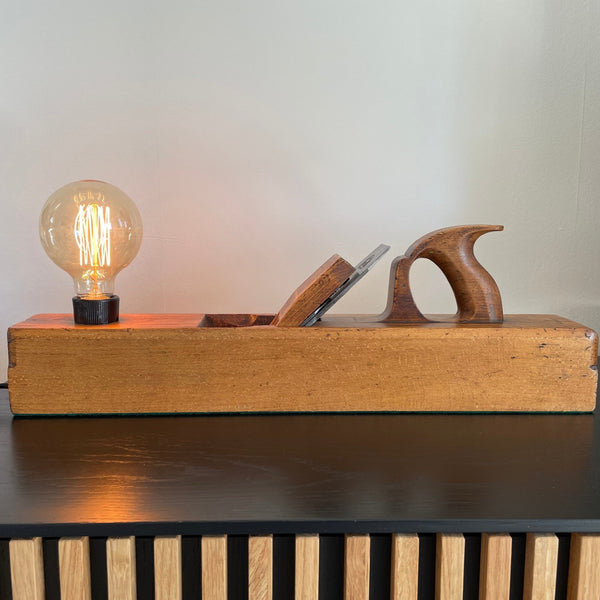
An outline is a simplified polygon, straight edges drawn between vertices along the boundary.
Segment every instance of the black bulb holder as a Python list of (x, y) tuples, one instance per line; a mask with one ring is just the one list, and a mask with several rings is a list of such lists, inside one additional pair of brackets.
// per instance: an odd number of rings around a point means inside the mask
[(119, 320), (119, 297), (116, 295), (112, 295), (105, 298), (99, 299), (90, 299), (82, 298), (77, 296), (73, 297), (73, 308), (74, 320), (76, 324), (91, 325), (103, 325), (115, 322)]

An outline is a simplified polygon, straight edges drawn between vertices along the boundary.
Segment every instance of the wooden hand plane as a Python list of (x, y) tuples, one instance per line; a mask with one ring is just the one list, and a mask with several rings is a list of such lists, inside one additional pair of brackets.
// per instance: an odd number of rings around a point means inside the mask
[[(502, 230), (502, 226), (474, 225), (440, 229), (419, 239), (392, 263), (387, 307), (381, 315), (325, 315), (326, 311), (388, 248), (379, 246), (371, 259), (354, 266), (335, 254), (293, 292), (277, 314), (122, 315), (120, 322), (101, 326), (74, 325), (71, 315), (38, 315), (9, 328), (9, 396), (14, 414), (106, 414), (304, 412), (585, 412), (594, 410), (597, 380), (598, 335), (587, 327), (556, 315), (504, 315), (498, 285), (473, 255), (474, 243), (483, 233)], [(424, 316), (414, 301), (409, 282), (410, 269), (417, 258), (428, 258), (441, 269), (456, 295), (457, 314), (445, 316)]]

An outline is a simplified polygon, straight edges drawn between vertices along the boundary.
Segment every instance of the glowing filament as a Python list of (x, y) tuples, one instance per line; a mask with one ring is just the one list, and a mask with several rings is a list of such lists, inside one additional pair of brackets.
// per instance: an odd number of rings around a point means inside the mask
[(74, 230), (75, 239), (79, 249), (79, 258), (81, 266), (100, 267), (111, 266), (110, 245), (110, 234), (111, 230), (110, 215), (110, 207), (93, 204), (79, 206), (78, 213), (75, 221)]

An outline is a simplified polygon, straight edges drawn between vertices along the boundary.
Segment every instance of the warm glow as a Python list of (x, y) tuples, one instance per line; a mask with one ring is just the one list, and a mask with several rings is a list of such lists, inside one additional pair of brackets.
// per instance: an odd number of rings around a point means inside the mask
[(93, 204), (81, 204), (78, 209), (78, 213), (75, 221), (74, 230), (75, 239), (79, 248), (79, 261), (81, 266), (98, 267), (110, 266), (111, 262), (110, 247), (110, 235), (111, 231), (110, 214), (110, 207)]
[(131, 262), (139, 250), (143, 229), (140, 214), (132, 200), (122, 191), (106, 182), (86, 180), (73, 182), (62, 187), (49, 197), (44, 206), (40, 218), (40, 238), (45, 251), (52, 260), (72, 277), (77, 298), (99, 300), (114, 296), (114, 281), (117, 274)]

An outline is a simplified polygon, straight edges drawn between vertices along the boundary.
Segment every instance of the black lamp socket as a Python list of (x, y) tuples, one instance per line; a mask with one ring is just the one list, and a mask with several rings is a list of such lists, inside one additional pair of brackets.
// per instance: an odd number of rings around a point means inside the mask
[(77, 296), (73, 297), (73, 308), (74, 320), (76, 324), (91, 325), (103, 325), (115, 322), (119, 320), (119, 297), (116, 295), (112, 295), (102, 299), (86, 299)]

